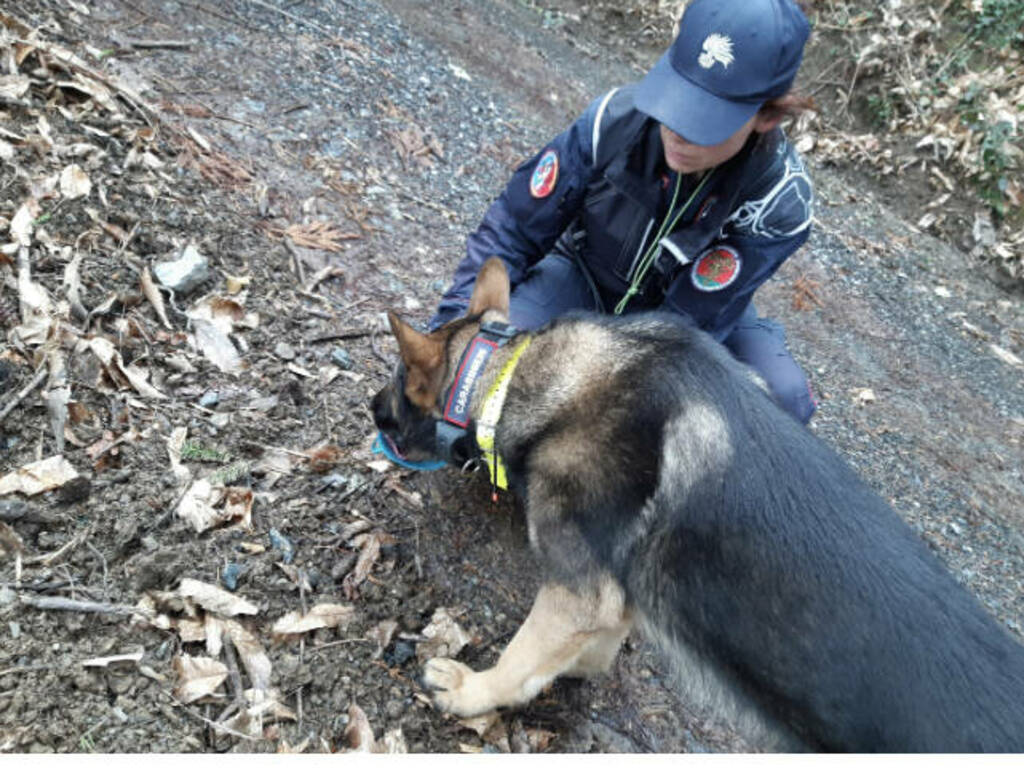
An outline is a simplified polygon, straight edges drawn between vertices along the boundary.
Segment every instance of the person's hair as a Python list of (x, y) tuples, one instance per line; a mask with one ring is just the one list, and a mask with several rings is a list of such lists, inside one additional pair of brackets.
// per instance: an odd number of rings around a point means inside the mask
[(816, 106), (813, 99), (794, 90), (790, 90), (782, 96), (766, 101), (757, 112), (759, 116), (767, 118), (796, 118), (806, 111), (816, 111)]

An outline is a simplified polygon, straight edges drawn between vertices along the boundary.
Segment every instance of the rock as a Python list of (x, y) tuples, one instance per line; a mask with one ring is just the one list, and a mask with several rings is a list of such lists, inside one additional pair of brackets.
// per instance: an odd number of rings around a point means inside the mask
[(281, 341), (275, 347), (274, 352), (276, 356), (285, 361), (291, 361), (295, 359), (296, 353), (293, 347), (286, 342)]
[(382, 657), (383, 661), (390, 667), (396, 667), (400, 666), (412, 658), (416, 655), (414, 645), (406, 641), (398, 640), (393, 643), (384, 653)]
[(240, 577), (245, 571), (244, 566), (236, 563), (227, 563), (222, 571), (221, 578), (223, 584), (228, 590), (234, 592), (238, 586), (238, 581)]
[(405, 711), (405, 704), (400, 700), (390, 700), (385, 706), (385, 714), (388, 720), (393, 721), (399, 720)]
[(348, 351), (341, 347), (337, 347), (332, 350), (331, 357), (332, 362), (333, 362), (344, 370), (351, 370), (353, 366), (353, 361)]
[(75, 688), (81, 691), (98, 695), (103, 695), (106, 691), (106, 687), (103, 681), (101, 681), (98, 674), (84, 670), (81, 670), (75, 677), (73, 683)]
[(295, 548), (292, 542), (275, 528), (271, 528), (269, 532), (270, 541), (273, 549), (279, 550), (282, 554), (282, 559), (285, 564), (289, 564), (293, 561), (295, 553)]
[(211, 390), (203, 394), (198, 403), (200, 407), (211, 409), (217, 405), (219, 401), (219, 392)]
[(107, 672), (107, 685), (110, 691), (116, 695), (124, 694), (128, 692), (134, 681), (134, 675), (122, 673)]
[(158, 282), (178, 294), (187, 294), (193, 290), (209, 278), (209, 262), (190, 244), (184, 249), (179, 258), (173, 261), (159, 263), (154, 265), (153, 273)]
[(57, 492), (57, 498), (60, 504), (70, 504), (86, 500), (89, 496), (91, 491), (91, 481), (87, 476), (81, 475), (71, 480), (60, 487)]

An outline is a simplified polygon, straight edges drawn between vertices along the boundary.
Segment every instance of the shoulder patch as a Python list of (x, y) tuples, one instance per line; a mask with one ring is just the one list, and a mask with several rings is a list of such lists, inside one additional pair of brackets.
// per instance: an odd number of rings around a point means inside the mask
[(739, 275), (742, 265), (742, 260), (737, 250), (727, 245), (716, 245), (704, 251), (695, 261), (691, 271), (691, 280), (695, 288), (704, 292), (713, 292), (722, 290), (732, 284)]
[(743, 202), (727, 219), (725, 227), (738, 234), (757, 237), (780, 238), (794, 235), (808, 228), (811, 224), (813, 197), (813, 189), (801, 159), (794, 151), (785, 158), (782, 172), (778, 180), (763, 197)]
[(532, 197), (539, 199), (547, 197), (554, 189), (557, 183), (559, 167), (559, 160), (557, 152), (553, 149), (548, 149), (541, 157), (534, 169), (530, 181), (530, 193)]

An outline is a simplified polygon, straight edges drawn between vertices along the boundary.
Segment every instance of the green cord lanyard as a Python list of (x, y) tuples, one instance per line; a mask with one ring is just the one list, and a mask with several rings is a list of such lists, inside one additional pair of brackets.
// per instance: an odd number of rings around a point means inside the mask
[(677, 174), (676, 184), (668, 211), (651, 244), (639, 262), (632, 281), (625, 294), (614, 309), (614, 314), (618, 315), (622, 313), (633, 296), (637, 294), (651, 266), (660, 247), (660, 241), (665, 234), (672, 231), (683, 214), (689, 207), (714, 172), (714, 168), (705, 174), (703, 178), (688, 199), (673, 217), (672, 213), (676, 203), (681, 186), (682, 174)]

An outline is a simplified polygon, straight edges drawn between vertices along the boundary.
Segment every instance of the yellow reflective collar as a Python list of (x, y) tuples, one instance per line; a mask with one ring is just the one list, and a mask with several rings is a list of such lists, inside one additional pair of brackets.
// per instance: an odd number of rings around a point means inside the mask
[(531, 343), (531, 337), (527, 336), (515, 348), (486, 395), (476, 427), (476, 440), (488, 467), (491, 486), (507, 490), (508, 484), (505, 464), (495, 451), (495, 429), (499, 420), (510, 381), (521, 356)]

